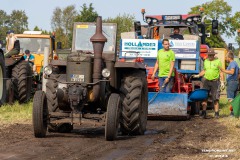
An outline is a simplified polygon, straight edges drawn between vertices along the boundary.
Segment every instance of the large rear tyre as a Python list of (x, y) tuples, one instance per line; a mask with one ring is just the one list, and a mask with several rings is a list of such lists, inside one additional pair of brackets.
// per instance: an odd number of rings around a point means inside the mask
[(36, 92), (33, 99), (33, 121), (34, 133), (35, 137), (40, 138), (42, 138), (46, 136), (47, 127), (48, 119), (48, 112), (47, 101), (45, 93), (42, 91), (36, 91)]
[(5, 103), (6, 97), (6, 81), (5, 77), (6, 79), (6, 74), (5, 63), (3, 54), (0, 50), (0, 106)]
[(19, 103), (25, 103), (29, 101), (31, 97), (32, 93), (32, 71), (31, 67), (28, 62), (24, 61), (21, 61), (13, 68), (12, 73), (13, 83), (14, 89), (14, 93), (15, 99), (19, 101)]
[[(59, 111), (59, 106), (57, 94), (58, 82), (54, 80), (48, 80), (48, 82), (46, 84), (46, 93), (48, 108), (49, 112), (55, 112)], [(69, 133), (70, 132), (73, 130), (73, 125), (69, 123), (57, 124), (55, 124), (51, 123), (51, 119), (50, 118), (50, 123), (48, 125), (48, 131), (51, 132)], [(58, 78), (60, 76), (58, 75), (52, 75), (56, 78)]]
[(7, 99), (6, 97), (6, 103), (10, 104), (11, 106), (13, 104), (14, 100), (14, 91), (13, 84), (11, 80), (12, 79), (8, 79), (6, 82), (6, 95)]
[(105, 131), (105, 137), (107, 141), (112, 141), (116, 139), (117, 138), (119, 123), (120, 112), (120, 108), (121, 104), (120, 97), (118, 94), (114, 93), (110, 95), (107, 106), (106, 122)]
[(133, 77), (134, 76), (125, 77), (123, 80), (120, 90), (121, 90), (122, 108), (122, 118), (120, 122), (122, 134), (138, 135), (141, 135), (145, 133), (147, 122), (147, 116), (148, 106), (147, 95), (148, 97), (147, 88), (146, 78), (145, 74), (142, 73), (138, 75)]

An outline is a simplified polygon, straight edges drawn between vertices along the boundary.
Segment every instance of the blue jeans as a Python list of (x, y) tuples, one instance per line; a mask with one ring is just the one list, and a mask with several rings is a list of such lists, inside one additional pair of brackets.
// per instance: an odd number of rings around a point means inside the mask
[(167, 77), (160, 77), (159, 80), (160, 92), (165, 93), (171, 93), (172, 88), (173, 86), (173, 82), (174, 78), (172, 77), (170, 78), (168, 83), (163, 86), (164, 82)]
[(227, 98), (230, 99), (234, 99), (236, 96), (239, 82), (238, 84), (238, 80), (230, 80), (228, 81), (227, 82)]

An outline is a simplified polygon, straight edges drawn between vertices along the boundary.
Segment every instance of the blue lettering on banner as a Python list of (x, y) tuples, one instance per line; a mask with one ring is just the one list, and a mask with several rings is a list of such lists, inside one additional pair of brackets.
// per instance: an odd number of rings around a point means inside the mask
[(124, 45), (127, 46), (132, 46), (145, 47), (155, 47), (156, 44), (155, 43), (151, 43), (143, 42), (145, 43), (140, 42), (136, 43), (138, 42), (125, 42)]

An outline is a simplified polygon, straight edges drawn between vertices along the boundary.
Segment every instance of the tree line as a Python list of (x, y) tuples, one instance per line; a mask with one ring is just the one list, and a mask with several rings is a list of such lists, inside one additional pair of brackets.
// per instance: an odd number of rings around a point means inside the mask
[[(240, 12), (236, 12), (233, 16), (232, 13), (232, 7), (227, 4), (224, 0), (213, 0), (191, 8), (189, 14), (199, 14), (199, 8), (202, 7), (204, 8), (203, 16), (206, 16), (206, 23), (210, 22), (213, 19), (217, 19), (219, 22), (219, 36), (210, 36), (206, 41), (211, 47), (218, 48), (227, 48), (227, 43), (222, 39), (223, 34), (229, 38), (236, 35), (239, 28), (240, 30)], [(73, 5), (70, 5), (63, 8), (57, 7), (53, 10), (51, 21), (51, 25), (52, 29), (55, 33), (56, 37), (56, 41), (61, 41), (63, 48), (71, 48), (72, 41), (73, 23), (76, 22), (94, 22), (99, 14), (97, 12), (94, 8), (92, 2), (88, 5), (84, 3), (79, 10)], [(0, 29), (0, 36), (1, 40), (5, 38), (6, 31), (10, 29), (15, 31), (15, 33), (21, 33), (26, 30), (28, 30), (28, 17), (24, 11), (20, 10), (13, 10), (9, 15), (4, 11), (0, 9)], [(115, 17), (109, 17), (103, 20), (103, 22), (116, 23), (118, 24), (117, 41), (119, 45), (120, 35), (123, 32), (127, 32), (131, 31), (133, 27), (133, 22), (137, 20), (134, 15), (123, 13), (122, 15), (120, 14)], [(235, 41), (240, 45), (240, 37), (236, 37)], [(211, 32), (211, 25), (208, 25), (207, 32)], [(44, 30), (43, 33), (49, 34), (52, 32)], [(33, 30), (43, 30), (37, 26)], [(161, 14), (160, 12), (155, 14)]]

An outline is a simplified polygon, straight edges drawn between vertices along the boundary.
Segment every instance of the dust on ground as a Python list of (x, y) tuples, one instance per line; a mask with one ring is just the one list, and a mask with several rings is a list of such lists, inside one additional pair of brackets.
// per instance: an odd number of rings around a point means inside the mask
[(75, 126), (74, 130), (70, 133), (47, 133), (47, 138), (35, 138), (33, 134), (33, 128), (31, 123), (23, 123), (6, 125), (2, 125), (0, 129), (0, 159), (16, 160), (23, 159), (58, 159), (66, 159), (70, 160), (77, 159), (104, 159), (125, 159), (129, 160), (150, 159), (168, 159), (172, 160), (187, 159), (240, 159), (240, 128), (236, 126), (234, 118), (227, 117), (223, 117), (219, 119), (214, 119), (210, 117), (207, 119), (200, 119), (199, 117), (195, 117), (187, 121), (162, 121), (158, 120), (152, 121), (148, 120), (147, 130), (143, 136), (119, 136), (117, 140), (110, 142), (105, 140), (103, 127), (94, 128), (90, 128)]

